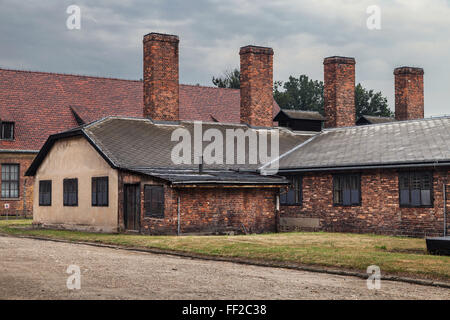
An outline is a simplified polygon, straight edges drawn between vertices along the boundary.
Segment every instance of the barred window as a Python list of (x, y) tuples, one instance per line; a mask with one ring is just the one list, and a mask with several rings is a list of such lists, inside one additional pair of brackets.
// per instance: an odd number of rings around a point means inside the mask
[(0, 122), (0, 139), (9, 140), (13, 140), (14, 138), (14, 122)]
[(108, 177), (93, 177), (92, 180), (92, 206), (108, 206)]
[(19, 198), (19, 164), (2, 164), (1, 171), (1, 198)]
[(50, 180), (41, 180), (43, 181), (39, 181), (39, 205), (42, 206), (51, 206), (51, 197), (52, 185), (52, 181)]
[(75, 179), (64, 179), (63, 182), (63, 205), (66, 206), (78, 206), (78, 181), (75, 177)]
[(144, 213), (146, 217), (160, 218), (164, 218), (164, 191), (163, 186), (145, 185), (144, 188)]
[(280, 194), (280, 205), (301, 205), (302, 203), (302, 176), (290, 176), (289, 178), (291, 182), (291, 183), (288, 189), (282, 189), (281, 193)]
[(333, 203), (336, 205), (351, 206), (357, 205), (361, 205), (361, 197), (360, 174), (339, 174), (333, 176)]
[(399, 173), (399, 189), (400, 205), (403, 206), (417, 207), (426, 206), (432, 206), (432, 172), (427, 171), (419, 172), (412, 171), (410, 172), (403, 172)]

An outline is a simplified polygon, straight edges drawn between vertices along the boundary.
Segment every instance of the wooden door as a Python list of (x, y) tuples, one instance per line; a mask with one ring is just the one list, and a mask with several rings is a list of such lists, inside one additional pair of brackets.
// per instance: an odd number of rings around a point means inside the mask
[(124, 215), (125, 229), (132, 231), (139, 231), (140, 219), (140, 209), (139, 184), (124, 184)]

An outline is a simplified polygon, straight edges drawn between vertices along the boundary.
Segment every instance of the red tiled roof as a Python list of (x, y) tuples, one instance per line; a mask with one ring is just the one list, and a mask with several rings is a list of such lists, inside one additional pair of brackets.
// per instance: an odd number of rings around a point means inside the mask
[[(15, 122), (15, 141), (0, 140), (0, 149), (15, 150), (39, 150), (49, 135), (78, 126), (75, 114), (86, 123), (108, 116), (130, 116), (141, 117), (143, 108), (143, 94), (142, 81), (63, 74), (0, 69), (0, 120)], [(222, 122), (239, 123), (240, 119), (240, 91), (235, 89), (229, 89), (180, 84), (180, 119), (187, 120), (218, 121)], [(280, 109), (274, 100), (274, 117)]]

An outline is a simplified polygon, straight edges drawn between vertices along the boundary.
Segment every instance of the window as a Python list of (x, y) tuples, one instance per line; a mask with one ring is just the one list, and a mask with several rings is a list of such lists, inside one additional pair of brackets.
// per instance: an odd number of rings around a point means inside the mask
[(52, 181), (50, 180), (41, 180), (43, 181), (39, 181), (39, 205), (42, 206), (51, 206), (51, 193)]
[(302, 203), (302, 177), (300, 176), (290, 176), (289, 179), (291, 180), (291, 184), (287, 190), (283, 190), (280, 194), (280, 204), (283, 205), (301, 205)]
[(360, 174), (340, 174), (333, 176), (333, 201), (334, 205), (353, 206), (357, 205), (361, 205), (361, 199)]
[(108, 206), (108, 177), (95, 177), (93, 178), (92, 179), (92, 206)]
[(13, 140), (14, 138), (14, 122), (0, 122), (0, 139), (9, 140)]
[(399, 172), (399, 188), (400, 204), (401, 206), (418, 207), (424, 206), (425, 207), (432, 206), (432, 173), (427, 171), (421, 172), (411, 172)]
[(164, 193), (163, 186), (145, 185), (144, 188), (144, 213), (146, 217), (160, 218), (164, 218)]
[(75, 177), (75, 179), (64, 179), (63, 182), (63, 205), (66, 206), (77, 206), (78, 204), (78, 181)]
[(19, 198), (19, 164), (2, 164), (1, 171), (1, 198)]

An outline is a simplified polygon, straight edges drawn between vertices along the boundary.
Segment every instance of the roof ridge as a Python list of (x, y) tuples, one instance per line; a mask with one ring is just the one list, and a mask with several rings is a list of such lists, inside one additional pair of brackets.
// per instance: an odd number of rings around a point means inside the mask
[(323, 132), (337, 131), (341, 130), (357, 128), (364, 128), (378, 126), (384, 126), (400, 124), (417, 122), (428, 121), (439, 119), (450, 119), (450, 115), (444, 115), (440, 116), (433, 116), (420, 119), (403, 120), (390, 122), (379, 123), (367, 125), (363, 126), (359, 125), (350, 126), (333, 128), (326, 128), (321, 131)]
[[(101, 79), (112, 80), (122, 81), (143, 82), (142, 78), (138, 80), (136, 79), (131, 79), (112, 77), (103, 76), (89, 75), (70, 73), (58, 72), (40, 71), (36, 70), (16, 69), (1, 67), (0, 65), (0, 70), (14, 72), (26, 73), (41, 74), (64, 76), (81, 77)], [(223, 88), (205, 85), (189, 84), (184, 84), (180, 83), (179, 85), (181, 86), (196, 87), (214, 89), (240, 90), (235, 88)]]
[(196, 87), (205, 88), (214, 89), (218, 89), (233, 90), (237, 91), (241, 89), (237, 88), (227, 88), (217, 87), (205, 85), (189, 84), (180, 84), (182, 83), (178, 84), (181, 86)]
[(369, 115), (363, 114), (360, 116), (369, 117), (383, 118), (387, 118), (391, 119), (392, 117), (392, 119), (395, 117), (391, 116), (385, 116), (373, 115)]
[(101, 79), (114, 80), (123, 81), (142, 82), (142, 80), (129, 79), (113, 77), (99, 76), (90, 75), (76, 74), (71, 73), (51, 72), (44, 71), (26, 70), (16, 69), (6, 68), (0, 67), (0, 70), (7, 71), (25, 73), (29, 73), (44, 74), (51, 75), (64, 76), (79, 77), (94, 78)]

